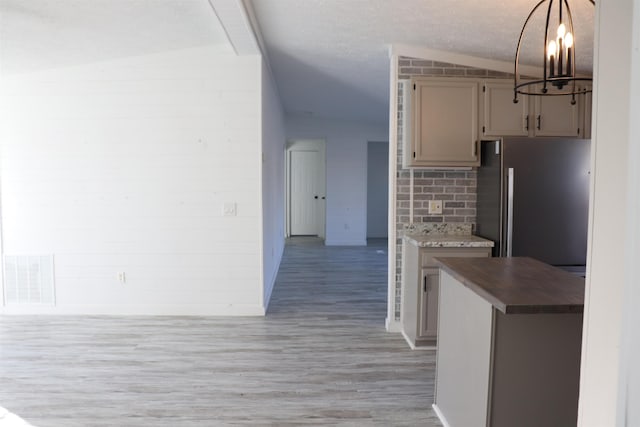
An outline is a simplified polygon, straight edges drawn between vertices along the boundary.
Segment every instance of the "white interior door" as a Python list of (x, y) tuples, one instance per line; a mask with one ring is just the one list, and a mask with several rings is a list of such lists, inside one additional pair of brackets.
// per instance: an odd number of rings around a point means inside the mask
[(319, 180), (319, 151), (300, 151), (296, 150), (291, 152), (290, 159), (290, 171), (291, 223), (291, 235), (306, 235), (317, 236), (319, 233), (319, 221), (320, 217), (319, 212), (320, 205), (323, 195), (320, 194), (318, 182)]

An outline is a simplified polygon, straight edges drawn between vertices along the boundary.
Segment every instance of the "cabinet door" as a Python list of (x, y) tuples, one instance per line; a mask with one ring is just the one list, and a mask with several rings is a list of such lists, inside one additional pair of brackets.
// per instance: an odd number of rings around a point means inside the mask
[(484, 83), (483, 89), (484, 107), (484, 118), (482, 128), (483, 136), (492, 136), (496, 137), (505, 136), (529, 136), (529, 103), (527, 97), (520, 97), (519, 102), (514, 104), (513, 100), (514, 96), (513, 81), (488, 82)]
[(421, 338), (435, 338), (437, 335), (437, 328), (439, 292), (439, 269), (435, 268), (427, 268), (422, 270), (421, 278), (422, 276), (421, 303), (420, 312), (423, 315), (420, 317), (419, 334)]
[[(582, 97), (576, 95), (576, 104), (571, 104), (572, 96), (534, 96), (534, 111), (535, 119), (534, 136), (560, 136), (577, 137), (580, 133), (580, 126), (579, 113), (580, 109), (578, 103)], [(561, 92), (554, 88), (550, 88), (549, 92)]]
[(439, 80), (414, 80), (413, 117), (414, 126), (413, 143), (414, 148), (412, 166), (473, 166), (479, 164), (478, 141), (478, 91), (479, 83), (475, 81), (461, 81), (453, 79), (443, 79)]

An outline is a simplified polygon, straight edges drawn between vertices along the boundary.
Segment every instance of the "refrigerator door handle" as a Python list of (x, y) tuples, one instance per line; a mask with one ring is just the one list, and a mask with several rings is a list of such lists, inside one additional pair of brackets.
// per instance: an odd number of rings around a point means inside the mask
[(512, 248), (513, 242), (513, 212), (514, 190), (514, 168), (508, 168), (507, 185), (507, 218), (506, 253), (506, 257), (511, 257), (513, 252)]

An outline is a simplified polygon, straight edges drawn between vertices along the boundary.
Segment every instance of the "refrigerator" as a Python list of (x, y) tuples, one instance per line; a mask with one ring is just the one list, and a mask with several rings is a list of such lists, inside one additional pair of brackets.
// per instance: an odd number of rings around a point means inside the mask
[(495, 241), (493, 256), (528, 256), (583, 276), (586, 262), (588, 225), (590, 157), (590, 140), (567, 138), (502, 138), (495, 140), (481, 142), (481, 165), (478, 169), (477, 180), (477, 216), (476, 235)]

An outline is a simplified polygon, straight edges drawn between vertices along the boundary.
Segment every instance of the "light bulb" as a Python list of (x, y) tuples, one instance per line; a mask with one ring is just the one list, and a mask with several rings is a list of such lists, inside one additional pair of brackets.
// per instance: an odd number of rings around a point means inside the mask
[(566, 32), (566, 28), (564, 24), (562, 22), (557, 29), (557, 34), (558, 38), (562, 38), (565, 36)]
[(551, 58), (551, 56), (556, 55), (557, 51), (556, 43), (554, 40), (550, 40), (548, 45), (547, 52), (548, 58)]
[(567, 31), (564, 41), (567, 48), (571, 48), (573, 44), (573, 37), (571, 33)]

